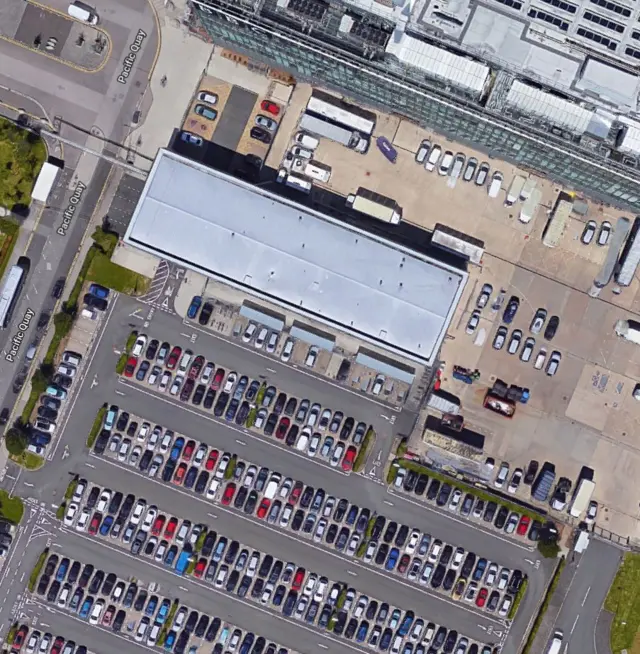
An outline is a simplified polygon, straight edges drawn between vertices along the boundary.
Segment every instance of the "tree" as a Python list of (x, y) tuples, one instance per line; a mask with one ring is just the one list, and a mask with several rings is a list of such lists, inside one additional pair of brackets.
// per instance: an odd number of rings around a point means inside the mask
[(545, 540), (540, 540), (538, 543), (538, 551), (546, 558), (557, 558), (560, 549), (556, 541), (552, 540), (543, 541)]
[(9, 453), (14, 456), (20, 456), (26, 449), (28, 442), (26, 435), (22, 432), (15, 428), (10, 428), (5, 435), (5, 444)]

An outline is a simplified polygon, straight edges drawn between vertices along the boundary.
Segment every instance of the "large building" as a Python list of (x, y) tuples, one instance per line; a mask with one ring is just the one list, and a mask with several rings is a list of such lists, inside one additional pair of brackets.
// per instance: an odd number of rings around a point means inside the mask
[(198, 18), (214, 41), (277, 68), (289, 71), (298, 79), (332, 88), (362, 103), (404, 115), (440, 133), (522, 167), (539, 172), (599, 200), (640, 212), (640, 82), (635, 67), (640, 54), (640, 8), (625, 0), (486, 0), (305, 0), (192, 0)]
[(286, 312), (348, 334), (398, 357), (427, 365), (434, 363), (467, 279), (466, 272), (319, 213), (260, 188), (162, 149), (157, 156), (124, 238), (125, 242), (164, 259), (172, 261), (236, 288), (253, 297), (281, 307)]

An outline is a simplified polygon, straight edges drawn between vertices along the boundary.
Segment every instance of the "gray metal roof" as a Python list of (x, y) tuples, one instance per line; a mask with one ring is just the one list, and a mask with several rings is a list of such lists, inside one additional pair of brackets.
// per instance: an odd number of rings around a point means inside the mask
[(225, 282), (253, 295), (271, 301), (303, 316), (308, 316), (401, 355), (429, 364), (439, 349), (467, 278), (466, 273), (330, 218), (305, 207), (162, 149), (154, 164), (125, 236), (125, 242)]

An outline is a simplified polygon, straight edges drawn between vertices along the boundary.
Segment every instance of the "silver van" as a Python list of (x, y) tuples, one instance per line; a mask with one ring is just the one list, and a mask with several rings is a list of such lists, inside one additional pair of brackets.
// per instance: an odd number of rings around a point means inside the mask
[(99, 23), (99, 17), (92, 7), (79, 0), (76, 0), (68, 6), (68, 14), (72, 17), (83, 22), (95, 25)]

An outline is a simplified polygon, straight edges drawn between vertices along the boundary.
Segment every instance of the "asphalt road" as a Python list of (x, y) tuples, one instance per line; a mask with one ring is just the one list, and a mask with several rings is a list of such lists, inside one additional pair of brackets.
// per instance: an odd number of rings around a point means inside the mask
[[(118, 383), (113, 371), (117, 357), (130, 329), (131, 314), (142, 307), (142, 318), (148, 318), (149, 308), (121, 296), (112, 305), (108, 323), (97, 339), (95, 349), (82, 376), (84, 382), (71, 402), (71, 411), (52, 461), (42, 470), (19, 480), (15, 491), (48, 503), (59, 503), (70, 474), (78, 473), (95, 482), (142, 495), (162, 509), (207, 524), (217, 530), (259, 549), (293, 561), (328, 577), (349, 582), (358, 590), (406, 608), (412, 607), (425, 617), (450, 626), (483, 642), (496, 642), (505, 631), (492, 617), (477, 613), (372, 570), (350, 560), (339, 557), (244, 518), (148, 479), (89, 454), (83, 446), (99, 405), (110, 402), (219, 448), (232, 450), (252, 461), (279, 471), (383, 514), (393, 519), (428, 531), (434, 536), (476, 552), (511, 568), (518, 567), (530, 575), (529, 589), (503, 647), (503, 652), (515, 652), (548, 579), (549, 567), (544, 559), (535, 569), (536, 553), (524, 546), (496, 536), (465, 521), (388, 493), (382, 484), (360, 475), (346, 476), (290, 451), (273, 445), (270, 441), (239, 434), (230, 426), (175, 406), (149, 393)], [(336, 408), (341, 401), (344, 410), (371, 422), (383, 409), (365, 398), (350, 394), (291, 368), (268, 363), (276, 371), (277, 384), (286, 390), (300, 392)], [(263, 373), (266, 363), (252, 351), (247, 352), (225, 342), (198, 335), (194, 348), (205, 353), (212, 349), (215, 362), (251, 374)], [(176, 317), (154, 310), (146, 332), (176, 342), (187, 342), (184, 324)], [(139, 577), (156, 579), (154, 570), (143, 561), (136, 561)], [(70, 457), (62, 460), (61, 453), (65, 445), (69, 445)], [(67, 537), (79, 541), (80, 537), (73, 534)], [(293, 647), (295, 641), (282, 644)]]
[(608, 648), (604, 650), (597, 646), (596, 627), (599, 614), (623, 555), (623, 551), (613, 545), (592, 538), (586, 552), (582, 555), (568, 592), (556, 620), (553, 631), (558, 629), (564, 632), (564, 640), (569, 643), (569, 651), (584, 654), (607, 654)]

